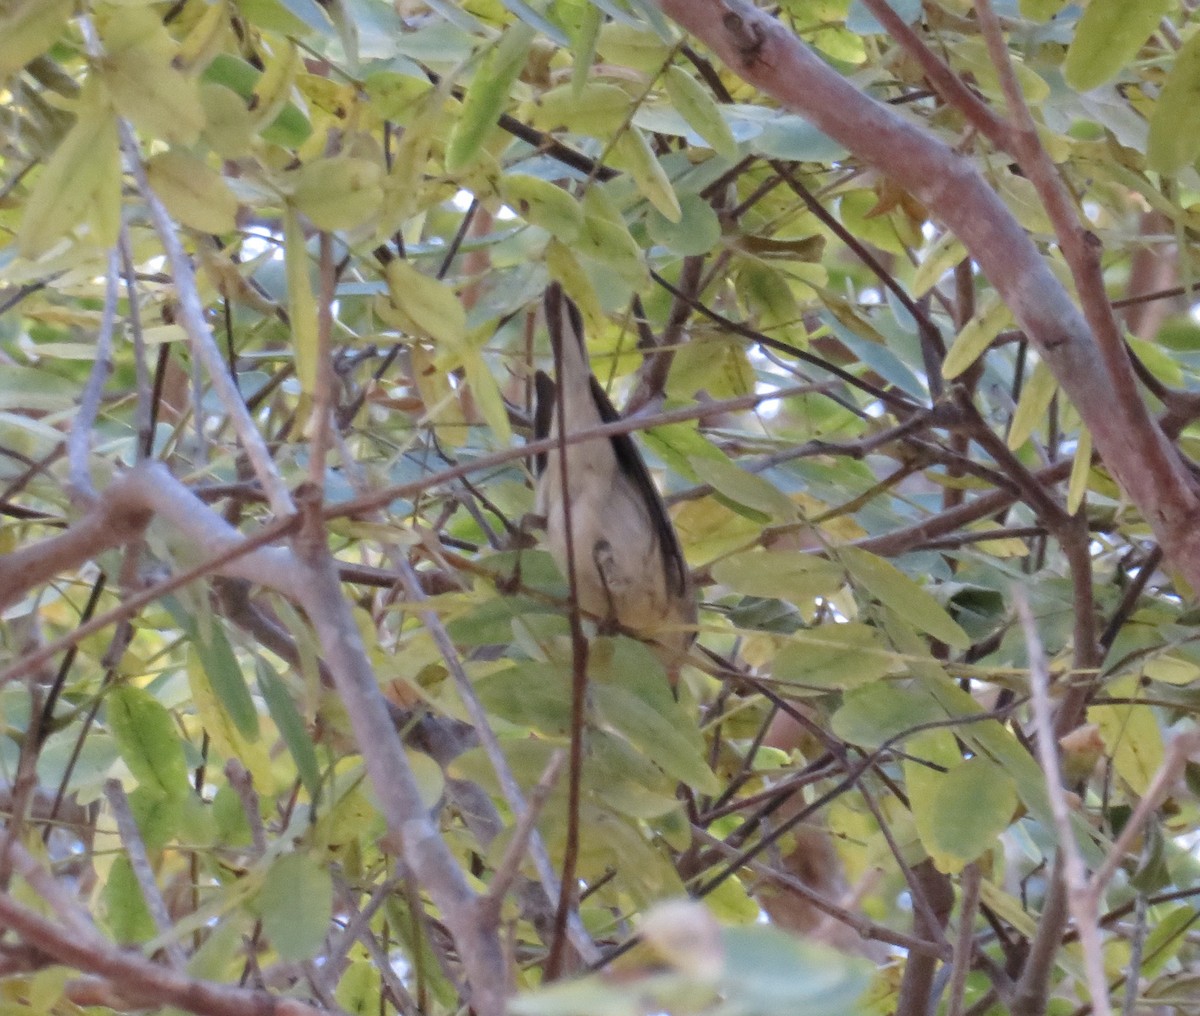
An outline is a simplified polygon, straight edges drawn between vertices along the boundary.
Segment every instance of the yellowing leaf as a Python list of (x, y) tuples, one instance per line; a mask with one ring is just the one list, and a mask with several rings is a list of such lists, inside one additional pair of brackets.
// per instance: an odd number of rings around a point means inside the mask
[(1010, 449), (1016, 450), (1031, 436), (1034, 430), (1042, 420), (1057, 389), (1057, 383), (1045, 362), (1039, 361), (1026, 382), (1014, 413), (1008, 436), (1008, 445)]
[(618, 138), (612, 149), (612, 160), (616, 166), (628, 172), (637, 186), (640, 193), (666, 218), (673, 223), (678, 223), (682, 215), (678, 199), (670, 182), (657, 157), (639, 129), (631, 125)]
[(1074, 37), (1069, 45), (1063, 71), (1068, 84), (1080, 91), (1090, 91), (1116, 75), (1133, 59), (1172, 5), (1171, 0), (1090, 0), (1077, 25)]
[(6, 79), (51, 47), (59, 37), (74, 8), (74, 0), (10, 0), (0, 12), (0, 80)]
[(503, 444), (508, 442), (511, 436), (508, 413), (493, 370), (477, 351), (469, 351), (462, 360), (468, 383), (476, 405), (499, 442)]
[(209, 233), (220, 234), (235, 229), (238, 201), (222, 176), (199, 157), (183, 149), (175, 148), (155, 155), (148, 161), (146, 169), (151, 185), (173, 217), (186, 226)]
[(19, 242), (22, 256), (33, 259), (48, 250), (55, 242), (85, 219), (97, 202), (119, 201), (119, 191), (108, 195), (105, 190), (111, 187), (115, 176), (119, 177), (119, 152), (115, 117), (98, 84), (88, 82), (82, 93), (76, 122), (43, 169), (27, 202), (19, 231)]
[(709, 91), (681, 67), (673, 65), (667, 68), (664, 80), (667, 93), (674, 107), (688, 123), (718, 154), (730, 159), (737, 159), (739, 152), (737, 143), (718, 106)]
[(1164, 751), (1161, 731), (1151, 706), (1136, 701), (1140, 696), (1139, 678), (1135, 675), (1127, 675), (1107, 684), (1105, 690), (1109, 698), (1130, 699), (1130, 703), (1092, 706), (1088, 711), (1088, 721), (1097, 725), (1118, 773), (1137, 795), (1144, 795), (1151, 781), (1164, 761)]
[(455, 348), (462, 347), (466, 336), (466, 313), (457, 296), (450, 287), (435, 279), (422, 273), (407, 261), (396, 259), (388, 263), (386, 270), (390, 307), (394, 310), (401, 325), (415, 334), (427, 337)]
[(1092, 460), (1092, 441), (1090, 431), (1081, 427), (1071, 473), (1066, 507), (1069, 514), (1076, 514), (1087, 492)]
[(964, 326), (954, 341), (943, 363), (942, 372), (945, 379), (953, 379), (965, 371), (984, 353), (1001, 330), (1013, 320), (1008, 308), (995, 293), (990, 293), (976, 313)]
[(914, 296), (923, 296), (949, 271), (967, 256), (966, 249), (953, 232), (945, 231), (937, 240), (927, 253), (915, 272), (911, 287)]
[(513, 173), (503, 175), (499, 184), (500, 196), (514, 211), (528, 222), (546, 230), (564, 243), (571, 243), (578, 237), (583, 225), (583, 212), (579, 203), (566, 189), (546, 180), (525, 174)]
[(320, 229), (329, 231), (353, 229), (364, 224), (379, 214), (383, 201), (383, 171), (380, 165), (370, 160), (346, 156), (318, 159), (302, 166), (288, 176), (292, 203)]
[(843, 570), (837, 563), (817, 555), (798, 552), (760, 551), (739, 553), (716, 562), (710, 571), (716, 581), (744, 594), (762, 597), (778, 597), (794, 603), (801, 603), (835, 592), (844, 582)]
[(285, 271), (288, 287), (288, 310), (297, 375), (303, 393), (311, 397), (316, 387), (318, 372), (318, 352), (319, 342), (316, 298), (313, 291), (309, 274), (309, 264), (304, 234), (295, 211), (289, 206), (284, 209)]
[(577, 90), (571, 83), (548, 90), (538, 97), (533, 107), (531, 119), (532, 125), (541, 130), (550, 131), (566, 129), (572, 132), (603, 138), (618, 130), (627, 122), (631, 112), (632, 99), (628, 93), (616, 85), (590, 82)]
[(97, 68), (118, 111), (142, 129), (173, 144), (190, 145), (196, 141), (206, 122), (197, 81), (181, 72), (173, 63), (178, 48), (157, 15), (148, 8), (123, 10), (109, 15), (101, 29), (106, 55)]
[(612, 20), (604, 24), (598, 33), (597, 50), (605, 59), (621, 66), (626, 66), (646, 73), (657, 72), (662, 68), (671, 51), (669, 46), (651, 29), (621, 21)]
[(854, 580), (875, 598), (904, 621), (955, 648), (963, 649), (970, 645), (970, 638), (927, 590), (885, 560), (858, 548), (844, 546), (838, 553)]

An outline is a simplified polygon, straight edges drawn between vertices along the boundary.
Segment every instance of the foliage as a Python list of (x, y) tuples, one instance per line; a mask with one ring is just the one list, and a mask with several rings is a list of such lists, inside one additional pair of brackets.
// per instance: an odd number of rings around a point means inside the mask
[[(0, 1005), (15, 1013), (171, 1005), (202, 1013), (249, 1011), (252, 988), (346, 1012), (456, 1012), (469, 999), (486, 1016), (466, 928), (500, 948), (522, 1012), (884, 1013), (1085, 1011), (1089, 960), (1101, 964), (1115, 1006), (1131, 988), (1166, 1012), (1195, 1013), (1196, 773), (1170, 742), (1193, 725), (1200, 667), (1186, 545), (1162, 549), (1142, 484), (1092, 453), (1106, 423), (1066, 398), (1072, 380), (932, 204), (746, 82), (648, 0), (86, 0), (13, 0), (0, 10), (0, 70), (5, 76), (0, 265), (0, 601), (6, 604), (0, 696), (0, 785), (7, 814), (0, 930)], [(1111, 391), (1114, 414), (1141, 398), (1194, 474), (1200, 334), (1185, 297), (1196, 277), (1199, 34), (1182, 0), (995, 0), (1009, 62), (995, 65), (980, 2), (894, 0), (915, 41), (882, 26), (876, 0), (784, 0), (778, 16), (833, 71), (966, 156), (1064, 285), (1080, 284), (1063, 214), (1087, 229), (1139, 389)], [(582, 309), (594, 371), (617, 405), (638, 410), (639, 443), (664, 491), (703, 599), (698, 643), (676, 688), (648, 647), (589, 618), (584, 727), (566, 581), (523, 523), (535, 504), (527, 461), (534, 368), (550, 365), (539, 297), (554, 279)], [(931, 83), (921, 45), (1002, 118), (1020, 119), (1004, 80), (1011, 71), (1071, 202), (1056, 209), (1037, 175)], [(1073, 843), (1089, 869), (1116, 866), (1098, 892), (1097, 945), (1078, 945), (1066, 919), (1059, 784), (1032, 749), (1060, 737)], [(358, 651), (392, 704), (408, 763), (391, 788), (334, 644)], [(536, 852), (582, 887), (570, 947)], [(339, 570), (343, 597), (321, 599), (313, 519)], [(875, 960), (871, 964), (755, 926), (768, 913), (775, 924)], [(430, 879), (416, 852), (435, 840), (454, 863)], [(531, 844), (501, 757), (538, 814)], [(606, 972), (542, 987), (579, 962), (574, 950)], [(579, 793), (558, 757), (583, 738)], [(708, 916), (655, 908), (687, 894), (706, 900)], [(401, 824), (391, 803), (408, 782), (418, 796)], [(1048, 699), (1030, 682), (1044, 651), (1053, 688)]]

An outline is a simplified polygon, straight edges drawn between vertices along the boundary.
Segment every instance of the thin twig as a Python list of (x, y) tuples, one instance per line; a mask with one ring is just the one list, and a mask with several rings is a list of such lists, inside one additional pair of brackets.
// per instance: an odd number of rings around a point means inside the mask
[(1037, 736), (1037, 751), (1045, 777), (1050, 804), (1062, 854), (1068, 905), (1075, 923), (1083, 953), (1088, 988), (1097, 1016), (1111, 1016), (1095, 896), (1090, 889), (1083, 857), (1071, 827), (1070, 814), (1057, 750), (1049, 694), (1049, 675), (1047, 663), (1034, 619), (1022, 589), (1015, 588), (1012, 597), (1025, 635), (1029, 659), (1032, 705)]
[(513, 831), (511, 839), (500, 862), (496, 866), (487, 892), (480, 901), (482, 907), (491, 909), (497, 917), (503, 900), (518, 873), (538, 818), (555, 784), (560, 776), (567, 757), (561, 750), (556, 750), (551, 756), (538, 782), (529, 794), (524, 812)]
[(116, 822), (119, 835), (144, 902), (153, 921), (171, 967), (181, 971), (187, 968), (187, 958), (179, 942), (172, 934), (173, 926), (166, 903), (157, 884), (146, 848), (124, 790), (119, 781), (112, 779), (105, 782), (104, 792)]
[(109, 250), (104, 303), (95, 346), (95, 356), (67, 441), (69, 488), (73, 500), (83, 504), (91, 504), (96, 496), (90, 473), (89, 451), (92, 432), (98, 416), (105, 384), (113, 366), (112, 353), (113, 332), (115, 327), (119, 272), (117, 247)]

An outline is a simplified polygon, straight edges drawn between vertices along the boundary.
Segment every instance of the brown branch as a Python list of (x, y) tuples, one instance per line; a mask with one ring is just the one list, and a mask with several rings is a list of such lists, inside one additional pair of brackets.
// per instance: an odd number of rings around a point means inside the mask
[(510, 985), (508, 965), (495, 921), (486, 921), (483, 907), (429, 815), (418, 784), (393, 725), (387, 705), (340, 584), (328, 545), (315, 490), (303, 490), (301, 531), (294, 545), (307, 573), (300, 600), (314, 628), (348, 716), (382, 812), (408, 869), (437, 907), (453, 937), (470, 989), (470, 1004), (479, 1016), (503, 1016)]
[(1082, 416), (1107, 467), (1155, 531), (1168, 556), (1194, 588), (1200, 588), (1200, 502), (1184, 465), (1137, 395), (1127, 357), (1114, 355), (1105, 341), (1097, 357), (1097, 342), (1088, 323), (1055, 277), (1034, 244), (975, 166), (922, 128), (870, 98), (811, 53), (779, 21), (744, 0), (658, 0), (663, 11), (713, 49), (743, 79), (810, 120), (819, 129), (907, 189), (954, 231), (1006, 303)]
[(92, 985), (104, 999), (102, 1004), (122, 1010), (172, 1005), (201, 1016), (329, 1016), (326, 1012), (297, 999), (195, 979), (173, 969), (154, 963), (133, 951), (119, 948), (105, 941), (91, 928), (66, 928), (43, 917), (0, 893), (0, 924), (19, 935), (27, 944), (65, 965), (105, 979), (107, 983)]

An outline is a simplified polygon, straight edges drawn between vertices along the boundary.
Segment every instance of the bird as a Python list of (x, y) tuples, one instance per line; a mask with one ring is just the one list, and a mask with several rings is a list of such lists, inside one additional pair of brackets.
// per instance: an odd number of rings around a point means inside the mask
[[(603, 624), (638, 636), (650, 644), (674, 680), (695, 634), (698, 614), (695, 592), (677, 533), (636, 444), (628, 434), (614, 434), (553, 448), (535, 455), (536, 513), (544, 520), (548, 549), (564, 575), (569, 575), (566, 503), (568, 499), (577, 604), (582, 610), (601, 619)], [(554, 355), (557, 382), (541, 370), (535, 376), (534, 438), (556, 437), (560, 431), (559, 397), (562, 401), (562, 431), (569, 436), (621, 418), (590, 369), (581, 314), (556, 281), (545, 290), (544, 311)]]

